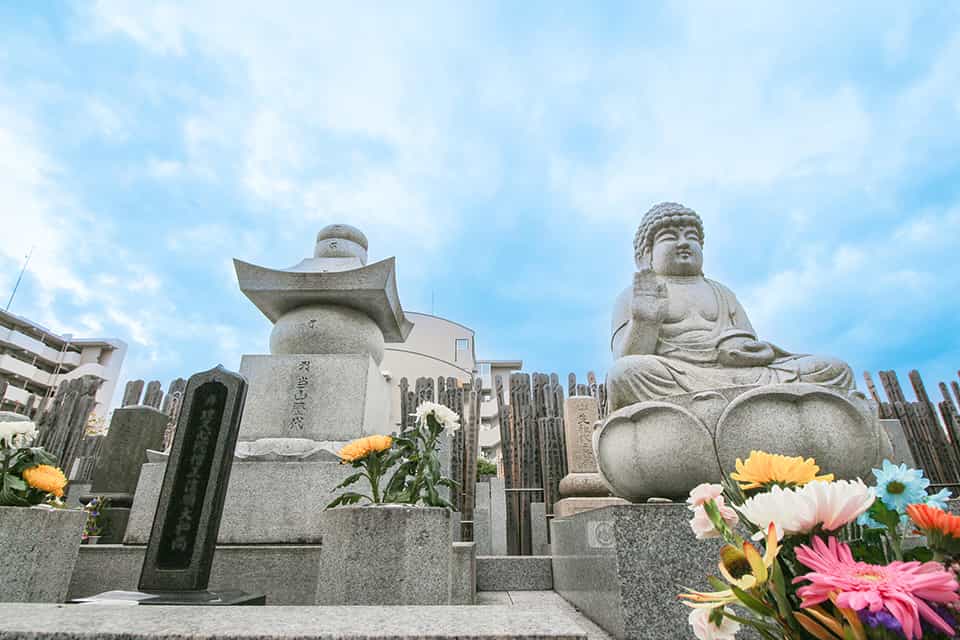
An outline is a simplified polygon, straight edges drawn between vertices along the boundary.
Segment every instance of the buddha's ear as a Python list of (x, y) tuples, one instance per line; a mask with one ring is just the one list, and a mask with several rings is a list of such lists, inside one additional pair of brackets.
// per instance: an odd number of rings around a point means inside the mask
[(635, 261), (638, 271), (652, 270), (652, 256), (650, 251), (639, 254), (635, 254)]

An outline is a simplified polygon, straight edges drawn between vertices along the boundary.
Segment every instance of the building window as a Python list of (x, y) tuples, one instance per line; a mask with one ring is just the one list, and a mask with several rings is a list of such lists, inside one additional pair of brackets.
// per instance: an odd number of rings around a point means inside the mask
[(467, 355), (469, 351), (469, 339), (461, 338), (457, 338), (455, 341), (455, 361), (459, 362), (467, 359)]

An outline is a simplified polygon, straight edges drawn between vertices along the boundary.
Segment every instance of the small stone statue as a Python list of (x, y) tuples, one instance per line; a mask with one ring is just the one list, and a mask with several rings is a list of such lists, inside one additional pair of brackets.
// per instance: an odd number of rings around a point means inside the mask
[(679, 203), (661, 203), (651, 208), (643, 218), (634, 239), (635, 257), (639, 271), (634, 274), (633, 286), (624, 290), (616, 300), (613, 313), (611, 347), (616, 360), (607, 377), (611, 408), (615, 410), (636, 402), (718, 387), (795, 382), (812, 382), (847, 392), (853, 388), (853, 375), (846, 363), (831, 357), (792, 354), (758, 338), (744, 310), (733, 293), (723, 285), (704, 277), (702, 271), (703, 225), (697, 213)]
[(791, 353), (759, 339), (741, 305), (729, 288), (702, 276), (703, 224), (695, 211), (676, 203), (658, 203), (643, 218), (634, 240), (637, 268), (632, 284), (615, 301), (610, 341), (614, 359), (606, 381), (611, 414), (593, 430), (593, 447), (601, 477), (614, 495), (636, 502), (655, 497), (682, 500), (692, 488), (703, 482), (717, 482), (753, 449), (786, 455), (814, 457), (824, 470), (842, 478), (864, 477), (891, 452), (889, 441), (863, 395), (855, 390), (850, 366), (835, 358)]

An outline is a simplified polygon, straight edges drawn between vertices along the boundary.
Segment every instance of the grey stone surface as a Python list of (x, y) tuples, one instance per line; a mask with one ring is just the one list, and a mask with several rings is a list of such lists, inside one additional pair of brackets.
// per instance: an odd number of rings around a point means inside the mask
[[(325, 507), (337, 494), (332, 489), (353, 471), (352, 467), (334, 462), (246, 462), (234, 461), (218, 534), (218, 544), (315, 544), (320, 542), (320, 517)], [(136, 493), (124, 542), (128, 544), (146, 544), (151, 529), (165, 467), (161, 462), (145, 464)]]
[(96, 495), (111, 493), (132, 495), (136, 488), (142, 465), (146, 462), (146, 449), (162, 449), (164, 431), (167, 425), (168, 417), (158, 410), (147, 406), (132, 406), (115, 409), (110, 425), (92, 476), (91, 491)]
[[(216, 547), (210, 576), (210, 590), (238, 589), (251, 593), (265, 593), (269, 605), (314, 605), (321, 550), (320, 545), (233, 545)], [(145, 547), (124, 545), (82, 545), (70, 585), (69, 598), (88, 597), (111, 590), (136, 590), (144, 557)]]
[[(253, 441), (264, 438), (295, 438), (313, 442), (344, 441), (376, 433), (389, 433), (388, 414), (390, 406), (389, 383), (385, 381), (373, 359), (365, 355), (243, 355), (240, 372), (248, 380), (249, 389), (240, 432), (241, 448), (244, 441)], [(291, 458), (298, 457), (291, 451)]]
[(507, 518), (505, 485), (503, 478), (491, 478), (489, 482), (490, 494), (490, 523), (492, 555), (503, 556), (507, 554)]
[(569, 497), (561, 500), (556, 503), (554, 507), (554, 514), (555, 518), (563, 518), (587, 511), (612, 506), (630, 504), (630, 502), (621, 498), (613, 497)]
[(602, 476), (596, 472), (590, 473), (571, 473), (565, 476), (561, 481), (559, 485), (559, 490), (561, 495), (567, 497), (604, 497), (610, 495), (610, 491)]
[(384, 338), (382, 332), (373, 319), (361, 311), (344, 306), (326, 304), (302, 306), (286, 313), (276, 321), (270, 336), (270, 353), (276, 355), (299, 354), (343, 354), (368, 355), (378, 364), (382, 361), (384, 353)]
[(491, 508), (491, 499), (490, 486), (488, 482), (476, 482), (473, 530), (474, 540), (477, 544), (477, 555), (492, 556)]
[(104, 526), (104, 533), (100, 540), (105, 543), (118, 543), (123, 540), (130, 513), (130, 509), (142, 466), (147, 460), (146, 450), (162, 448), (164, 432), (169, 418), (157, 409), (146, 405), (121, 407), (114, 411), (109, 428), (93, 470), (89, 494), (81, 501), (85, 501), (92, 496), (110, 497), (110, 508), (100, 511)]
[(551, 521), (552, 535), (554, 590), (617, 639), (634, 638), (674, 639), (679, 631), (686, 633), (689, 610), (675, 597), (682, 587), (706, 588), (705, 576), (715, 572), (721, 542), (717, 540), (697, 541), (689, 527), (690, 512), (682, 502), (609, 507)]
[(546, 505), (542, 502), (531, 502), (530, 507), (531, 537), (531, 544), (534, 555), (550, 555), (546, 550), (548, 543)]
[(554, 589), (551, 556), (478, 556), (477, 561), (477, 591), (538, 591)]
[(909, 467), (916, 468), (917, 466), (909, 447), (905, 432), (902, 423), (897, 419), (880, 419), (880, 424), (886, 433), (890, 440), (892, 451), (891, 462), (898, 464), (905, 464)]
[(323, 605), (431, 605), (447, 604), (450, 594), (449, 582), (452, 551), (450, 512), (444, 508), (397, 505), (380, 505), (365, 507), (340, 507), (323, 512), (321, 519), (321, 533), (323, 542), (317, 590), (317, 603)]
[(246, 393), (246, 381), (240, 375), (218, 367), (192, 375), (185, 389), (181, 415), (168, 460), (138, 587), (142, 591), (203, 591), (207, 588), (233, 461), (233, 455)]
[(136, 640), (202, 638), (213, 640), (253, 639), (264, 640), (375, 638), (382, 640), (453, 639), (469, 637), (474, 640), (586, 640), (587, 634), (577, 623), (574, 614), (556, 606), (532, 608), (512, 605), (431, 607), (419, 606), (389, 607), (368, 606), (364, 607), (237, 607), (225, 608), (152, 606), (148, 607), (21, 605), (2, 604), (0, 608), (0, 638), (78, 640)]
[[(369, 265), (343, 270), (342, 259), (317, 257), (303, 261), (289, 270), (275, 270), (257, 266), (235, 259), (234, 263), (240, 289), (271, 322), (276, 322), (284, 315), (298, 308), (310, 305), (333, 305), (350, 307), (362, 312), (376, 322), (387, 342), (404, 342), (413, 325), (403, 314), (396, 287), (395, 259), (391, 258)], [(323, 272), (326, 265), (334, 268)]]
[(566, 441), (566, 451), (569, 473), (597, 473), (597, 467), (592, 444), (592, 437), (594, 426), (599, 418), (597, 401), (594, 397), (574, 396), (566, 399), (564, 403), (564, 429)]
[(454, 542), (452, 549), (450, 584), (450, 596), (448, 602), (452, 605), (470, 605), (475, 604), (476, 594), (476, 544), (472, 542)]
[(77, 558), (81, 535), (87, 515), (80, 510), (52, 510), (22, 507), (0, 507), (0, 564), (2, 571), (0, 582), (0, 602), (64, 602)]

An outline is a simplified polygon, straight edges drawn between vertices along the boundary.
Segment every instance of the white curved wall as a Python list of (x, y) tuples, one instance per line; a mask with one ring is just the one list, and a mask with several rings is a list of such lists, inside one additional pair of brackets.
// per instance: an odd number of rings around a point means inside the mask
[[(450, 320), (426, 314), (406, 312), (407, 318), (415, 324), (406, 342), (387, 344), (380, 368), (391, 375), (391, 425), (398, 425), (400, 418), (400, 405), (399, 386), (401, 378), (406, 377), (412, 388), (417, 377), (453, 377), (463, 382), (471, 381), (476, 366), (473, 330)], [(466, 348), (457, 349), (458, 340), (466, 341)]]

